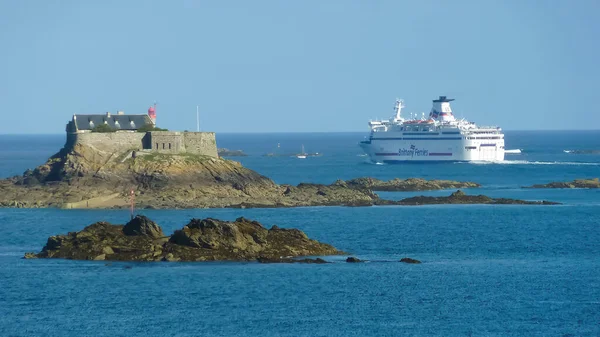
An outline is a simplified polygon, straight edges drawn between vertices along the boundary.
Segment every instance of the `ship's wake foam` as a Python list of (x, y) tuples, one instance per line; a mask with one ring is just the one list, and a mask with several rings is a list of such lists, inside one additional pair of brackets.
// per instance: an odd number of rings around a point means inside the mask
[(492, 165), (496, 164), (503, 165), (564, 165), (585, 166), (600, 166), (600, 162), (569, 162), (555, 161), (551, 162), (545, 161), (538, 161), (516, 160), (505, 160), (501, 161), (483, 161), (461, 162), (462, 163), (481, 165)]

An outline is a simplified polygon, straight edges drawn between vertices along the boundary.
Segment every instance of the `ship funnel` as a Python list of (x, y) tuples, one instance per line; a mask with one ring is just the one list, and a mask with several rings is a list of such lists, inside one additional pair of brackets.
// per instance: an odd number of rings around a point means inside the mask
[(450, 99), (445, 96), (439, 96), (439, 98), (433, 101), (433, 105), (429, 116), (434, 119), (437, 119), (443, 122), (455, 121), (455, 118), (453, 114), (450, 106), (450, 102), (455, 100), (454, 99)]

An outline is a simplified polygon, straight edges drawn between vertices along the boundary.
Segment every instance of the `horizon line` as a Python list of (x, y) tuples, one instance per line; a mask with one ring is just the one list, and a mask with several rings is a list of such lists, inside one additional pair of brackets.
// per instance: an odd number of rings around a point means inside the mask
[[(360, 130), (362, 131), (199, 131), (202, 132), (211, 132), (225, 134), (300, 134), (304, 133), (308, 134), (311, 133), (339, 133), (337, 134), (346, 133), (368, 133), (371, 131), (366, 131)], [(530, 132), (553, 131), (600, 131), (600, 129), (503, 129), (502, 131), (506, 132), (506, 131), (510, 132), (517, 131)], [(9, 135), (64, 135), (65, 131), (61, 133), (0, 133), (0, 136)], [(186, 130), (168, 130), (174, 132), (183, 132)], [(189, 132), (198, 132), (196, 131), (188, 131)]]

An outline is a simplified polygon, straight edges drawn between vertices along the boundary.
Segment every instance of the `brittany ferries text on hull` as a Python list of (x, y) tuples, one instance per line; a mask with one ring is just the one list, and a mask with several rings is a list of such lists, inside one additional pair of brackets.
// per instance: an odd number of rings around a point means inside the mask
[(433, 105), (428, 119), (423, 118), (406, 120), (401, 117), (401, 111), (404, 106), (402, 100), (397, 100), (395, 108), (396, 114), (391, 120), (369, 121), (371, 132), (368, 140), (363, 141), (359, 144), (374, 162), (436, 161), (504, 161), (504, 135), (500, 127), (479, 127), (475, 123), (464, 120), (457, 120), (452, 113), (450, 102), (454, 100), (441, 95), (439, 99), (433, 100)]

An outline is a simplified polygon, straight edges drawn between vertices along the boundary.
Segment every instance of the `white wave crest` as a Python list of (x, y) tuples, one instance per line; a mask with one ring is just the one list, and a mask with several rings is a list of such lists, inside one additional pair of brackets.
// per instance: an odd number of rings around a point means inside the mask
[(538, 161), (516, 160), (505, 160), (501, 161), (482, 161), (462, 162), (467, 163), (479, 165), (492, 165), (496, 164), (503, 165), (564, 165), (587, 166), (600, 166), (600, 162), (566, 162), (556, 161), (552, 162)]

